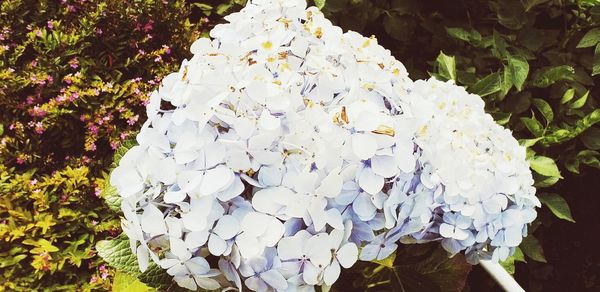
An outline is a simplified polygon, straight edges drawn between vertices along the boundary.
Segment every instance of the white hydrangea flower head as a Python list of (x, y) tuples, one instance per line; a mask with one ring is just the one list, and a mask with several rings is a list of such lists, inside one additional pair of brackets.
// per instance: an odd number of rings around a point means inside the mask
[(520, 244), (522, 237), (527, 235), (527, 224), (532, 222), (536, 216), (535, 207), (540, 207), (540, 202), (535, 195), (534, 181), (526, 159), (525, 149), (515, 140), (510, 131), (495, 123), (492, 117), (484, 112), (484, 102), (479, 96), (467, 93), (463, 87), (457, 86), (450, 82), (443, 82), (433, 79), (419, 80), (413, 83), (409, 91), (408, 103), (412, 110), (425, 113), (421, 118), (415, 137), (415, 142), (420, 150), (419, 166), (421, 164), (420, 181), (433, 195), (428, 195), (433, 202), (433, 215), (431, 224), (415, 238), (421, 239), (430, 238), (431, 233), (438, 234), (444, 248), (453, 254), (466, 249), (472, 262), (492, 256), (495, 261), (504, 259)]
[(181, 286), (189, 289), (246, 288), (255, 291), (314, 291), (315, 286), (335, 284), (343, 268), (349, 268), (358, 260), (384, 259), (395, 251), (399, 242), (438, 240), (453, 254), (465, 249), (474, 259), (491, 254), (497, 259), (506, 258), (526, 233), (526, 224), (534, 219), (537, 202), (524, 152), (513, 137), (483, 112), (483, 101), (455, 85), (434, 80), (411, 82), (404, 66), (372, 37), (368, 38), (354, 32), (344, 32), (303, 0), (253, 0), (239, 12), (225, 17), (229, 23), (218, 25), (210, 32), (212, 39), (201, 38), (191, 46), (192, 58), (183, 62), (179, 71), (166, 76), (147, 106), (148, 118), (137, 137), (138, 145), (126, 152), (110, 179), (122, 197), (123, 227), (143, 272), (153, 260)]

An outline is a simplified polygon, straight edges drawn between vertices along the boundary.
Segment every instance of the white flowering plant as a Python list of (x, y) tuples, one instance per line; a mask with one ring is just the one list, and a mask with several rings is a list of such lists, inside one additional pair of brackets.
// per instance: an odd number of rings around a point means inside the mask
[(147, 106), (147, 120), (132, 146), (121, 154), (109, 180), (115, 192), (111, 202), (123, 213), (122, 228), (126, 237), (99, 243), (98, 253), (117, 268), (143, 273), (139, 277), (152, 285), (165, 280), (190, 290), (312, 291), (335, 284), (342, 271), (361, 261), (391, 266), (399, 246), (440, 242), (446, 258), (463, 253), (469, 263), (476, 264), (482, 259), (502, 262), (515, 251), (536, 216), (535, 207), (540, 207), (524, 150), (506, 128), (499, 126), (485, 111), (482, 99), (451, 83), (434, 79), (411, 81), (403, 65), (373, 38), (334, 26), (316, 7), (307, 7), (305, 0), (253, 0), (239, 12), (224, 17), (229, 23), (217, 25), (207, 38), (198, 39), (191, 47), (192, 59), (184, 60), (179, 71), (166, 76)]

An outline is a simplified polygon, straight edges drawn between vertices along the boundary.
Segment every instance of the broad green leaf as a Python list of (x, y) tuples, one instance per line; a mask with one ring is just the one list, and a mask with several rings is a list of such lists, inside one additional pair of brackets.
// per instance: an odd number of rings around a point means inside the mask
[(569, 108), (574, 109), (578, 109), (584, 106), (588, 98), (589, 94), (589, 89), (583, 96), (579, 98), (569, 105)]
[(561, 104), (565, 104), (569, 102), (574, 97), (575, 91), (572, 87), (571, 89), (569, 89), (564, 93), (562, 98), (561, 99)]
[(585, 131), (581, 137), (581, 139), (583, 143), (588, 149), (595, 150), (599, 150), (600, 148), (600, 128), (596, 127), (592, 127)]
[(503, 73), (502, 76), (501, 91), (501, 95), (504, 97), (510, 90), (514, 84), (511, 76), (510, 69), (507, 65), (504, 65)]
[(585, 34), (577, 45), (577, 48), (584, 48), (591, 47), (597, 45), (600, 41), (600, 29), (598, 28), (594, 28), (589, 31)]
[(326, 0), (315, 0), (314, 3), (315, 1), (315, 6), (319, 9), (321, 10), (325, 5), (326, 4)]
[(524, 238), (520, 246), (519, 246), (525, 255), (534, 260), (540, 262), (547, 262), (545, 258), (543, 249), (540, 243), (537, 238), (536, 238), (531, 234)]
[(116, 268), (116, 269), (135, 274), (139, 274), (139, 269), (136, 255), (132, 254), (130, 246), (129, 240), (125, 234), (121, 234), (120, 236), (110, 240), (102, 240), (96, 243), (96, 248), (98, 255), (112, 267)]
[(544, 128), (540, 122), (534, 117), (530, 118), (524, 117), (519, 118), (522, 122), (532, 134), (536, 137), (540, 137), (544, 135)]
[(154, 291), (154, 290), (138, 280), (136, 277), (129, 274), (121, 271), (117, 271), (113, 280), (112, 287), (112, 292), (145, 292)]
[(553, 214), (557, 217), (571, 222), (575, 222), (571, 214), (570, 208), (565, 200), (560, 195), (553, 193), (545, 193), (538, 196), (539, 200), (550, 209)]
[(537, 98), (534, 98), (532, 101), (533, 105), (537, 108), (544, 117), (546, 121), (546, 125), (550, 124), (553, 120), (554, 118), (554, 114), (552, 109), (550, 105), (545, 100)]
[(501, 90), (502, 86), (501, 85), (501, 78), (500, 73), (496, 72), (488, 75), (467, 89), (472, 93), (476, 94), (482, 97), (495, 93)]
[(548, 67), (544, 67), (536, 71), (533, 76), (533, 85), (537, 87), (545, 88), (553, 84), (558, 81), (565, 80), (574, 80), (575, 71), (573, 67), (566, 65), (562, 65), (560, 66)]
[(441, 50), (436, 60), (436, 64), (437, 72), (440, 76), (448, 80), (456, 80), (456, 65), (454, 56), (449, 56), (447, 55), (442, 51)]
[(101, 192), (100, 197), (104, 199), (107, 205), (111, 210), (116, 212), (119, 213), (121, 212), (121, 197), (118, 193), (117, 189), (113, 186), (110, 183), (108, 179), (107, 179), (104, 187)]
[(508, 67), (512, 81), (516, 88), (521, 91), (524, 83), (528, 75), (529, 71), (529, 66), (528, 61), (521, 57), (514, 57), (512, 56), (508, 58)]
[(392, 275), (391, 281), (393, 289), (389, 289), (395, 291), (462, 291), (465, 285), (467, 276), (471, 269), (471, 265), (467, 263), (463, 254), (459, 254), (451, 258), (448, 257), (448, 253), (440, 247), (436, 247), (433, 251), (424, 258), (416, 262), (412, 260), (405, 262), (401, 259), (397, 259), (397, 263), (392, 270)]
[(3, 135), (4, 131), (4, 127), (3, 124), (0, 124), (0, 136)]
[[(189, 290), (179, 287), (174, 281), (172, 276), (168, 275), (166, 271), (156, 264), (151, 263), (147, 270), (143, 274), (138, 275), (138, 279), (143, 283), (150, 287), (154, 288), (158, 291), (183, 292), (189, 291)], [(206, 291), (202, 289), (199, 289), (199, 292)]]
[(529, 160), (530, 165), (533, 170), (538, 173), (545, 176), (554, 177), (561, 177), (560, 172), (554, 160), (551, 158), (544, 156), (536, 156)]

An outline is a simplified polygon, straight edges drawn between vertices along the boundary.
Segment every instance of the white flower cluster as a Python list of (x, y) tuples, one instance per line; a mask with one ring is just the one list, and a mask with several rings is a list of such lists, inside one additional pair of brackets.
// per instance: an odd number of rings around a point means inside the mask
[(382, 260), (393, 253), (399, 243), (441, 240), (444, 247), (453, 254), (465, 249), (474, 261), (483, 257), (506, 258), (526, 233), (526, 225), (536, 216), (534, 205), (538, 205), (524, 151), (508, 131), (497, 125), (484, 111), (481, 97), (467, 94), (461, 87), (435, 80), (411, 82), (403, 65), (373, 39), (335, 27), (314, 7), (306, 8), (305, 0), (253, 0), (240, 12), (225, 17), (229, 23), (216, 26), (211, 33), (213, 40), (199, 39), (192, 46), (193, 59), (183, 61), (180, 71), (167, 76), (147, 107), (148, 118), (137, 138), (138, 145), (127, 151), (110, 177), (122, 198), (123, 226), (143, 272), (152, 260), (166, 270), (180, 286), (193, 290), (244, 286), (255, 291), (314, 291), (315, 285), (333, 285), (343, 268), (349, 268), (358, 260)]

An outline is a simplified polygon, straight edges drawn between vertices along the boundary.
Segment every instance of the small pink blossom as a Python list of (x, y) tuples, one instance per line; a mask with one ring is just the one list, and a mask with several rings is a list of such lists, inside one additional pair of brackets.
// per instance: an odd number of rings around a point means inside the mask
[(47, 26), (49, 29), (53, 29), (54, 27), (54, 23), (51, 21), (47, 21)]

